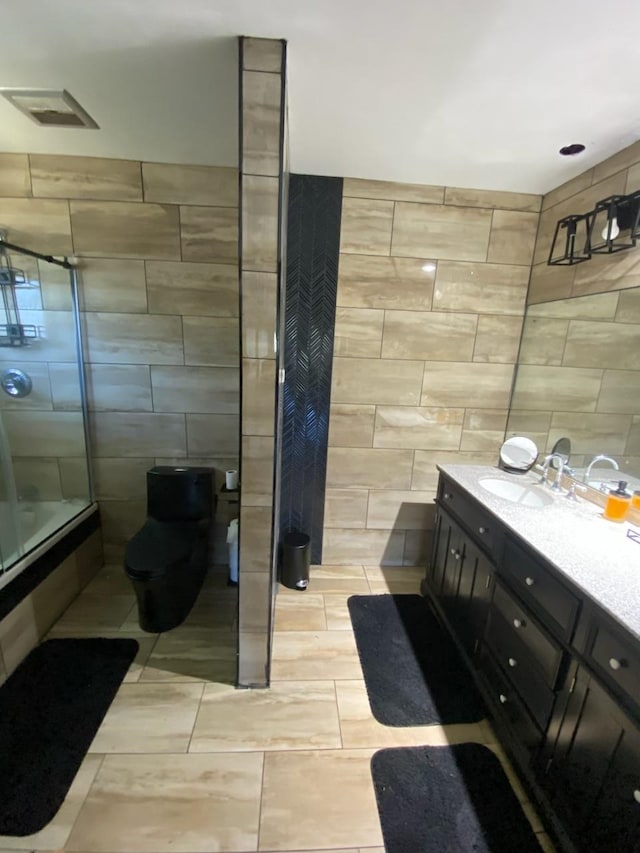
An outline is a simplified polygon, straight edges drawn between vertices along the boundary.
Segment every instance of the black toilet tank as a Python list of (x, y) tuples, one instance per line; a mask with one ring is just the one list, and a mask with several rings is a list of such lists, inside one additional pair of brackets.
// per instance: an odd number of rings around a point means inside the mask
[(213, 473), (210, 469), (194, 467), (155, 466), (147, 472), (147, 512), (150, 517), (160, 522), (195, 522), (211, 518), (213, 505)]

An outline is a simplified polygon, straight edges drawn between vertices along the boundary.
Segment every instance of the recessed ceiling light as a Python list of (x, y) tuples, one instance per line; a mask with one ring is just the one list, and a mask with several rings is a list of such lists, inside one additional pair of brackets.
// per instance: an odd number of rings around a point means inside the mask
[(97, 129), (98, 125), (71, 95), (65, 90), (36, 90), (1, 88), (0, 92), (9, 102), (39, 125), (45, 127), (86, 128)]
[(585, 149), (585, 145), (576, 143), (562, 147), (559, 151), (559, 153), (564, 156), (571, 156), (576, 155), (582, 153)]

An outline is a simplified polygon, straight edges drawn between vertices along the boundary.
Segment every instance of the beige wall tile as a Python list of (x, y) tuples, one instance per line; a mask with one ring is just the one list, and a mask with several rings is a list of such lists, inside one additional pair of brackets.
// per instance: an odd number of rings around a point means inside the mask
[(10, 675), (37, 644), (39, 637), (31, 594), (25, 598), (6, 616), (0, 622), (0, 650), (6, 671)]
[(125, 499), (141, 501), (146, 499), (146, 473), (155, 464), (153, 458), (109, 458), (105, 459), (97, 458), (93, 459), (92, 464), (96, 497), (99, 501)]
[[(20, 355), (14, 361), (0, 364), (1, 371), (9, 367), (27, 367), (27, 372), (33, 384), (32, 389), (28, 396), (15, 398), (3, 392), (0, 398), (0, 411), (7, 410), (23, 410), (27, 409), (44, 410), (53, 410), (52, 390), (49, 373), (49, 365), (45, 362), (32, 362), (27, 365), (20, 365)], [(6, 352), (8, 357), (13, 354), (8, 346)], [(77, 382), (78, 372), (76, 367), (75, 372)], [(4, 320), (6, 316), (3, 310), (2, 315)]]
[(625, 448), (625, 454), (631, 454), (640, 455), (640, 415), (633, 416), (631, 426), (628, 435), (627, 442)]
[[(100, 506), (102, 530), (108, 562), (117, 562), (109, 558), (109, 553), (118, 550), (123, 551), (126, 544), (144, 524), (147, 516), (146, 501), (138, 500), (110, 500), (101, 502)], [(123, 603), (129, 600), (131, 607), (135, 601), (127, 596), (123, 599)], [(120, 623), (124, 621), (119, 613), (116, 620)]]
[(428, 257), (440, 259), (486, 261), (491, 223), (491, 211), (475, 208), (464, 208), (442, 205), (420, 205), (401, 202), (396, 204), (396, 208), (393, 225), (392, 255), (410, 257)]
[(394, 214), (394, 201), (375, 201), (364, 199), (343, 197), (340, 242), (340, 252), (345, 253), (352, 253), (368, 255), (390, 255), (390, 250), (392, 226)]
[(28, 154), (1, 153), (0, 156), (0, 196), (12, 198), (19, 197), (28, 197), (32, 196)]
[(504, 440), (508, 413), (508, 409), (466, 409), (460, 449), (467, 451), (497, 451)]
[(239, 312), (238, 277), (237, 267), (230, 264), (218, 264), (148, 261), (146, 265), (146, 277), (150, 312), (161, 314), (175, 314), (201, 316), (236, 317)]
[(425, 366), (421, 405), (426, 406), (460, 406), (501, 408), (508, 407), (514, 366), (506, 364), (439, 362), (427, 362)]
[(633, 323), (640, 324), (640, 287), (632, 290), (627, 290), (619, 294), (618, 305), (615, 317), (616, 322)]
[(130, 365), (90, 364), (86, 367), (88, 401), (90, 409), (94, 411), (152, 411), (153, 407), (152, 402), (150, 372), (148, 365)]
[(75, 555), (71, 554), (50, 574), (35, 588), (31, 595), (36, 625), (39, 637), (43, 637), (80, 591)]
[(155, 412), (176, 412), (224, 414), (237, 414), (239, 410), (239, 368), (219, 367), (194, 367), (190, 366), (170, 367), (161, 367), (151, 366), (151, 381)]
[(630, 194), (636, 191), (640, 185), (640, 162), (639, 162), (629, 168), (627, 172), (627, 180), (625, 190), (625, 194)]
[(147, 309), (147, 298), (144, 263), (142, 260), (92, 259), (82, 259), (79, 268), (79, 291), (81, 308), (86, 311), (108, 312), (145, 313)]
[(421, 448), (430, 449), (458, 449), (461, 437), (464, 409), (401, 407), (378, 406), (376, 412), (374, 440), (374, 447), (404, 448), (411, 449)]
[(266, 497), (270, 503), (273, 493), (274, 465), (274, 440), (272, 436), (242, 436), (242, 492), (243, 506), (248, 499), (257, 502), (259, 496)]
[(71, 201), (70, 206), (74, 248), (78, 254), (102, 257), (115, 257), (180, 259), (180, 219), (177, 207), (162, 205), (119, 202)]
[(366, 528), (367, 508), (369, 492), (367, 490), (346, 488), (347, 489), (327, 489), (325, 494), (324, 525), (325, 529), (333, 527), (346, 528)]
[(243, 355), (247, 358), (275, 358), (274, 339), (277, 323), (277, 297), (278, 285), (277, 274), (251, 271), (242, 271), (242, 335)]
[(496, 263), (517, 264), (530, 266), (535, 245), (538, 222), (538, 214), (511, 211), (495, 210), (493, 216), (487, 261)]
[(596, 408), (597, 412), (615, 412), (636, 413), (640, 412), (640, 370), (605, 370), (603, 375), (601, 389)]
[(282, 52), (283, 46), (281, 41), (274, 39), (252, 38), (243, 38), (243, 66), (245, 70), (252, 70), (279, 73), (282, 69)]
[(404, 548), (404, 531), (382, 530), (359, 530), (355, 536), (353, 529), (327, 528), (324, 533), (323, 542), (323, 563), (339, 565), (351, 565), (355, 561), (364, 560), (373, 565), (402, 565)]
[(329, 439), (329, 446), (354, 447), (372, 447), (376, 408), (372, 405), (358, 405), (332, 404), (330, 410)]
[(186, 418), (187, 428), (187, 440), (188, 452), (190, 456), (214, 457), (239, 455), (240, 423), (238, 415), (214, 414), (187, 414)]
[(512, 406), (517, 409), (528, 410), (540, 410), (594, 412), (599, 393), (602, 376), (602, 371), (597, 369), (528, 365), (521, 365), (518, 370), (517, 379), (512, 400)]
[(90, 419), (93, 455), (99, 457), (111, 457), (186, 456), (186, 440), (185, 417), (181, 414), (94, 413)]
[(238, 632), (238, 684), (243, 687), (266, 687), (268, 682), (267, 671), (267, 665), (269, 650), (269, 632)]
[(552, 413), (549, 411), (544, 412), (530, 411), (526, 411), (511, 409), (509, 415), (507, 426), (506, 436), (523, 435), (532, 439), (542, 451), (548, 446), (548, 434), (550, 426)]
[(389, 359), (381, 359), (335, 358), (333, 364), (332, 395), (332, 404), (339, 403), (357, 404), (361, 403), (399, 405), (418, 405), (423, 371), (423, 361), (401, 361)]
[(239, 321), (235, 318), (189, 317), (185, 316), (182, 321), (183, 327), (185, 364), (216, 366), (237, 366), (239, 362)]
[(560, 299), (571, 296), (576, 269), (583, 265), (561, 266), (549, 266), (545, 261), (532, 267), (529, 290), (527, 300), (529, 304), (546, 302), (552, 300)]
[(255, 175), (279, 176), (280, 168), (280, 131), (282, 88), (282, 83), (280, 75), (249, 71), (244, 70), (242, 77), (242, 168), (244, 173)]
[(183, 364), (182, 326), (180, 318), (157, 315), (102, 313), (86, 313), (85, 319), (87, 360), (94, 363), (127, 364)]
[(568, 320), (539, 317), (530, 314), (525, 321), (518, 360), (520, 364), (561, 365), (568, 328)]
[(598, 367), (620, 369), (640, 370), (640, 324), (579, 321), (570, 321), (563, 361), (565, 365), (580, 367)]
[(431, 492), (407, 491), (394, 491), (390, 490), (380, 491), (372, 490), (369, 495), (369, 500), (366, 526), (368, 529), (423, 530), (427, 527), (429, 511), (427, 504), (432, 502)]
[(31, 154), (30, 161), (33, 195), (48, 198), (142, 201), (142, 187), (140, 162), (119, 159)]
[(559, 186), (545, 195), (542, 202), (542, 210), (552, 207), (569, 198), (579, 193), (585, 189), (591, 186), (593, 179), (593, 169), (589, 169)]
[(594, 167), (593, 174), (593, 183), (595, 184), (600, 181), (623, 170), (627, 169), (640, 161), (640, 143), (636, 142), (620, 151)]
[[(32, 324), (38, 327), (39, 335), (38, 339), (33, 339), (29, 346), (20, 348), (20, 362), (29, 364), (37, 362), (76, 362), (75, 332), (74, 319), (71, 311), (20, 310), (21, 321), (25, 324)], [(0, 351), (0, 362), (15, 362), (15, 349), (2, 347)]]
[(326, 488), (395, 489), (406, 489), (410, 487), (413, 451), (402, 449), (370, 449), (329, 447), (328, 451)]
[(416, 450), (411, 489), (420, 491), (431, 492), (434, 498), (438, 483), (439, 474), (436, 465), (443, 464), (495, 465), (497, 461), (497, 454), (493, 452), (471, 451), (436, 451)]
[(276, 368), (274, 360), (243, 359), (242, 368), (242, 392), (243, 396), (242, 415), (242, 431), (244, 435), (274, 435), (274, 421), (276, 386)]
[(12, 456), (41, 456), (43, 447), (49, 456), (81, 456), (84, 452), (84, 434), (81, 412), (40, 412), (31, 410), (26, 412), (16, 411), (5, 411), (2, 416)]
[(436, 263), (423, 259), (395, 258), (341, 254), (339, 262), (337, 305), (341, 307), (416, 310), (431, 310), (433, 287), (436, 271)]
[(180, 209), (180, 226), (182, 257), (187, 261), (198, 261), (222, 264), (234, 264), (238, 257), (238, 209), (234, 207), (183, 206)]
[(93, 578), (104, 563), (102, 537), (101, 530), (97, 529), (74, 552), (78, 577), (79, 590), (82, 590)]
[(522, 317), (479, 315), (473, 358), (475, 362), (515, 363), (517, 361), (522, 327)]
[(238, 620), (239, 624), (239, 630), (243, 632), (263, 632), (268, 630), (270, 613), (269, 598), (271, 581), (268, 572), (250, 572), (245, 569), (242, 575), (242, 581), (239, 591)]
[(537, 213), (540, 209), (541, 201), (541, 196), (529, 194), (488, 190), (447, 187), (445, 191), (445, 203), (459, 206), (468, 207), (498, 208), (504, 210), (517, 210)]
[(441, 186), (434, 186), (419, 184), (403, 183), (351, 178), (346, 177), (343, 184), (343, 196), (364, 199), (377, 199), (393, 201), (403, 201), (436, 204), (443, 203), (445, 188)]
[(240, 514), (240, 544), (239, 555), (240, 571), (243, 577), (245, 572), (255, 572), (270, 573), (270, 553), (272, 530), (272, 509), (268, 507), (250, 507), (242, 506)]
[[(72, 307), (72, 293), (70, 285), (70, 275), (69, 270), (50, 264), (45, 261), (38, 261), (22, 256), (20, 263), (21, 268), (34, 279), (39, 280), (43, 309), (48, 310), (70, 311)], [(82, 278), (80, 264), (79, 275), (79, 294), (80, 304), (82, 307)]]
[(277, 178), (260, 176), (244, 175), (243, 179), (242, 224), (242, 269), (267, 272), (277, 272), (278, 230), (278, 213), (279, 183)]
[(640, 286), (640, 247), (632, 250), (610, 255), (593, 255), (589, 261), (576, 266), (572, 295), (575, 296), (592, 293), (600, 293), (604, 291), (613, 291)]
[(475, 314), (432, 312), (386, 311), (382, 344), (382, 357), (390, 359), (417, 359), (449, 361), (454, 359), (471, 362), (478, 319)]
[(433, 300), (434, 310), (451, 311), (466, 311), (480, 313), (521, 315), (524, 311), (529, 275), (529, 271), (518, 266), (463, 262), (439, 261)]
[(53, 363), (49, 364), (49, 371), (53, 406), (56, 410), (79, 411), (81, 407), (80, 378), (77, 364), (71, 363)]
[(583, 296), (579, 299), (572, 298), (568, 299), (561, 299), (536, 305), (528, 308), (527, 316), (558, 318), (571, 320), (580, 319), (614, 319), (617, 311), (620, 294), (616, 293), (598, 293), (600, 294)]
[(13, 472), (19, 499), (23, 499), (30, 495), (35, 495), (37, 500), (46, 501), (62, 500), (62, 490), (58, 462), (57, 458), (24, 458), (13, 456), (12, 461)]
[(0, 198), (0, 224), (6, 233), (6, 238), (9, 242), (27, 247), (36, 246), (39, 252), (54, 254), (69, 254), (73, 252), (68, 201), (54, 200), (10, 198)]
[(553, 412), (548, 442), (552, 444), (565, 435), (571, 436), (572, 452), (577, 454), (584, 453), (597, 454), (602, 452), (604, 447), (609, 454), (624, 453), (628, 434), (632, 424), (632, 415)]
[(70, 457), (58, 459), (62, 489), (62, 497), (66, 499), (79, 498), (86, 500), (91, 499), (88, 478), (87, 461), (85, 457), (82, 457)]
[(364, 357), (379, 358), (381, 349), (383, 326), (385, 318), (385, 312), (380, 310), (355, 308), (340, 308), (336, 308), (334, 349), (334, 355), (346, 357)]
[(154, 163), (145, 163), (141, 164), (145, 201), (175, 204), (198, 205), (207, 205), (225, 207), (238, 207), (238, 169), (230, 167), (224, 167)]
[[(403, 566), (426, 566), (431, 552), (432, 534), (432, 530), (407, 530), (405, 533), (405, 547), (403, 561)], [(433, 515), (434, 505), (427, 506), (427, 511), (431, 510)]]

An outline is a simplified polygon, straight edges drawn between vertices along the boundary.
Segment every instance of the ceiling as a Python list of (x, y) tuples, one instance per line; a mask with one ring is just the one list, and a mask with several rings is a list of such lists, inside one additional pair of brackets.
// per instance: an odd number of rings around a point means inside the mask
[[(237, 157), (237, 34), (287, 39), (291, 167), (298, 172), (543, 193), (640, 138), (640, 105), (631, 59), (637, 55), (640, 3), (619, 0), (612, 14), (601, 0), (535, 0), (446, 0), (181, 0), (25, 0), (3, 3), (0, 86), (68, 89), (100, 125), (100, 131), (40, 128), (0, 98), (0, 150), (76, 154), (174, 162), (234, 165)], [(586, 144), (587, 151), (575, 158), (560, 158), (558, 148), (574, 141)]]

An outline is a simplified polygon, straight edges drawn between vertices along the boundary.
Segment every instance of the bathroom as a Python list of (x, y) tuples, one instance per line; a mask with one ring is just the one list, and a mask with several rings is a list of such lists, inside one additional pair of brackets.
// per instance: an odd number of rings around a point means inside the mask
[[(236, 817), (255, 829), (219, 840), (220, 849), (244, 851), (261, 850), (383, 849), (365, 766), (374, 748), (402, 742), (365, 721), (369, 719), (345, 603), (348, 595), (372, 592), (417, 592), (429, 554), (438, 476), (436, 463), (494, 464), (506, 434), (528, 434), (544, 454), (565, 433), (573, 442), (571, 465), (578, 468), (600, 452), (614, 457), (626, 473), (638, 471), (639, 406), (612, 372), (637, 370), (630, 345), (617, 353), (615, 339), (604, 342), (614, 363), (585, 367), (561, 360), (571, 320), (562, 308), (542, 316), (547, 352), (518, 360), (530, 276), (530, 304), (610, 292), (606, 313), (587, 319), (623, 322), (633, 333), (634, 251), (570, 268), (547, 267), (548, 238), (560, 216), (588, 211), (602, 197), (637, 190), (638, 147), (607, 143), (614, 157), (592, 157), (593, 169), (554, 158), (547, 194), (496, 189), (457, 189), (475, 182), (396, 179), (382, 168), (343, 181), (292, 181), (300, 204), (324, 192), (325, 212), (315, 226), (330, 229), (340, 254), (335, 296), (323, 316), (334, 345), (316, 361), (307, 388), (322, 408), (326, 463), (319, 459), (303, 499), (292, 485), (301, 459), (285, 454), (275, 417), (278, 274), (278, 196), (287, 192), (283, 174), (350, 174), (345, 170), (296, 165), (294, 141), (290, 170), (271, 144), (283, 110), (281, 63), (259, 52), (245, 64), (245, 131), (255, 99), (263, 122), (243, 145), (243, 213), (239, 224), (237, 137), (215, 160), (210, 153), (159, 142), (152, 157), (139, 140), (122, 139), (119, 155), (77, 140), (70, 130), (41, 129), (4, 103), (9, 128), (21, 128), (2, 156), (0, 222), (10, 242), (45, 254), (78, 256), (79, 305), (83, 322), (88, 434), (70, 447), (69, 420), (83, 421), (76, 354), (6, 355), (33, 377), (31, 363), (48, 372), (51, 393), (23, 415), (8, 395), (1, 411), (13, 462), (17, 504), (44, 502), (89, 502), (88, 470), (100, 509), (100, 532), (92, 529), (44, 594), (37, 589), (0, 623), (4, 667), (10, 672), (61, 615), (60, 632), (134, 635), (140, 643), (139, 661), (123, 686), (122, 706), (84, 763), (66, 813), (37, 839), (2, 839), (2, 849), (138, 850), (209, 849), (202, 838), (174, 846), (179, 825), (163, 826), (161, 798), (148, 807), (154, 827), (134, 848), (90, 829), (109, 774), (130, 774), (124, 755), (137, 751), (160, 781), (172, 756), (193, 784), (196, 805), (204, 759), (191, 753), (211, 755), (211, 772), (224, 772), (221, 754), (237, 749), (251, 754), (237, 766), (237, 781), (263, 796), (263, 814)], [(215, 578), (182, 635), (148, 638), (138, 627), (131, 585), (109, 568), (71, 604), (99, 564), (121, 567), (125, 544), (146, 519), (146, 471), (155, 464), (214, 467), (219, 498), (225, 470), (240, 469), (242, 480), (239, 609), (224, 577)], [(237, 128), (237, 46), (231, 38), (221, 44), (212, 70), (203, 41), (194, 53), (146, 50), (97, 54), (95, 76), (122, 60), (122, 81), (146, 61), (176, 100), (181, 94), (170, 73), (184, 61), (195, 79), (205, 68), (217, 119)], [(297, 503), (317, 547), (308, 593), (273, 592), (271, 532), (289, 524)], [(74, 345), (73, 333), (56, 342), (60, 320), (73, 321), (68, 271), (38, 261), (47, 347)], [(279, 799), (312, 765), (326, 794), (316, 823), (291, 829), (305, 800), (292, 801), (282, 818)], [(277, 722), (278, 704), (288, 702), (318, 728), (289, 739)], [(330, 791), (346, 758), (353, 760), (346, 781), (363, 794), (348, 815)], [(213, 734), (217, 705), (245, 717), (244, 734)], [(267, 742), (260, 735), (260, 709), (236, 704), (243, 695), (255, 703), (273, 702), (274, 727)], [(224, 531), (233, 511), (219, 500), (215, 540), (219, 563), (225, 563)], [(532, 372), (519, 404), (509, 406), (516, 364)], [(33, 69), (21, 76), (18, 59), (3, 86), (43, 85)], [(292, 36), (288, 44), (288, 85), (304, 78)], [(160, 715), (171, 719), (168, 732), (133, 743)], [(300, 245), (289, 205), (289, 260)], [(231, 687), (265, 685), (271, 660), (271, 695)], [(92, 104), (78, 85), (68, 87), (91, 115)], [(282, 460), (274, 494), (274, 451)], [(238, 223), (243, 232), (243, 255), (238, 258)], [(597, 405), (602, 393), (614, 407)], [(124, 711), (138, 707), (129, 724)], [(324, 258), (326, 275), (336, 263)]]

